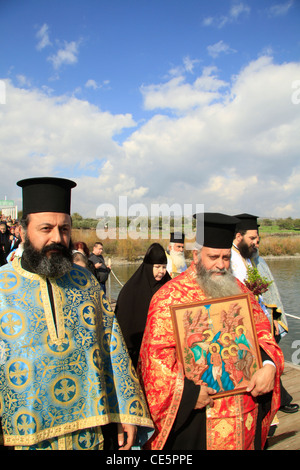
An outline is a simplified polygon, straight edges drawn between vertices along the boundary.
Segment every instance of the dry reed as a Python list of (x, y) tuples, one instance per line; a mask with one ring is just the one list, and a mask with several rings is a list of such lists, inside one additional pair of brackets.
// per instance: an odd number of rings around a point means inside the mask
[(292, 256), (300, 254), (300, 235), (282, 236), (278, 236), (272, 235), (268, 236), (264, 234), (261, 238), (260, 247), (260, 252), (261, 256), (281, 256), (285, 255)]
[[(117, 240), (111, 239), (99, 240), (95, 229), (73, 229), (72, 236), (73, 242), (84, 241), (90, 250), (91, 251), (95, 242), (102, 241), (104, 246), (105, 255), (118, 258), (123, 258), (129, 261), (134, 261), (144, 256), (149, 246), (154, 242), (158, 242), (165, 247), (167, 246), (167, 240), (162, 240), (140, 239), (134, 240), (129, 238), (125, 240)], [(300, 235), (283, 236), (275, 235), (269, 235), (261, 234), (260, 251), (261, 256), (278, 256), (287, 255), (292, 256), (300, 254)], [(191, 256), (191, 252), (187, 250), (186, 255), (189, 259)]]

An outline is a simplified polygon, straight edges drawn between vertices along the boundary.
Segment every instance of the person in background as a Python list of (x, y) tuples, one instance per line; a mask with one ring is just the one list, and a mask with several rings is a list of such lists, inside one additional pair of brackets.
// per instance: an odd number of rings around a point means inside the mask
[(172, 279), (178, 275), (186, 270), (187, 268), (184, 251), (184, 243), (185, 235), (179, 232), (175, 232), (170, 234), (170, 242), (168, 246), (167, 253), (167, 269)]
[[(257, 221), (258, 217), (254, 215), (244, 213), (235, 216), (239, 221), (236, 228), (236, 231), (232, 246), (231, 255), (231, 266), (234, 276), (244, 284), (248, 276), (248, 268), (253, 267), (251, 259), (257, 252), (257, 244), (259, 239), (258, 230), (259, 226)], [(272, 319), (270, 313), (265, 306), (261, 294), (257, 298), (257, 299), (261, 307), (271, 323)]]
[(7, 261), (6, 259), (10, 252), (11, 248), (11, 241), (12, 243), (10, 231), (8, 230), (7, 225), (5, 222), (1, 221), (0, 224), (0, 266), (6, 265)]
[[(288, 324), (280, 294), (274, 278), (270, 269), (266, 261), (259, 254), (259, 236), (256, 244), (257, 252), (253, 254), (251, 259), (253, 264), (257, 267), (260, 276), (266, 279), (271, 283), (266, 292), (262, 294), (264, 304), (271, 313), (273, 332), (276, 341), (279, 345), (281, 339), (288, 333)], [(280, 381), (281, 403), (279, 409), (285, 413), (294, 413), (299, 410), (299, 406), (297, 403), (293, 403), (293, 398), (283, 385), (282, 381)]]
[(73, 248), (78, 251), (82, 252), (87, 258), (90, 256), (90, 252), (85, 242), (81, 241), (78, 241), (73, 243)]
[[(259, 302), (270, 322), (272, 329), (275, 328), (275, 339), (277, 330), (279, 336), (287, 332), (287, 323), (279, 293), (270, 271), (267, 266), (266, 262), (259, 256), (259, 225), (257, 221), (258, 217), (254, 215), (245, 213), (234, 216), (239, 219), (232, 248), (232, 271), (235, 277), (245, 284), (247, 277), (247, 267), (252, 267), (253, 265), (257, 267), (262, 277), (267, 277), (269, 281), (273, 281), (266, 292), (259, 296)], [(292, 413), (297, 412), (299, 408), (298, 404), (292, 403), (293, 397), (287, 392), (280, 379), (281, 397), (281, 411), (288, 413)], [(274, 323), (274, 314), (278, 316)], [(277, 322), (280, 317), (280, 323)]]
[(86, 257), (83, 253), (79, 251), (73, 250), (72, 254), (73, 258), (73, 263), (85, 268), (88, 269), (87, 263), (88, 261)]
[(247, 268), (252, 266), (251, 259), (253, 255), (257, 252), (257, 245), (259, 237), (258, 234), (258, 230), (259, 226), (257, 222), (258, 217), (250, 214), (240, 214), (235, 216), (239, 221), (236, 227), (236, 231), (232, 245), (231, 260), (231, 264), (234, 276), (244, 283), (247, 278)]
[(159, 243), (153, 243), (148, 249), (142, 263), (134, 274), (126, 283), (121, 290), (118, 297), (115, 312), (123, 334), (130, 355), (134, 365), (136, 368), (141, 343), (145, 326), (150, 302), (153, 295), (167, 282), (171, 279), (166, 269), (167, 261), (165, 251)]
[(88, 248), (85, 242), (79, 241), (73, 243), (73, 248), (75, 252), (77, 252), (81, 253), (83, 257), (78, 256), (80, 255), (75, 256), (75, 258), (81, 265), (85, 264), (85, 267), (90, 270), (95, 277), (96, 277), (96, 269), (93, 262), (89, 259), (90, 253)]
[(100, 242), (96, 242), (93, 247), (93, 249), (92, 253), (89, 257), (89, 259), (94, 265), (96, 272), (96, 277), (98, 280), (105, 294), (106, 294), (106, 285), (105, 285), (111, 270), (111, 266), (110, 264), (106, 265), (105, 262), (103, 255), (103, 244)]
[(259, 248), (260, 238), (258, 235), (256, 246), (256, 250), (251, 257), (251, 261), (253, 265), (257, 268), (260, 276), (268, 281), (269, 284), (267, 290), (262, 294), (263, 302), (266, 308), (270, 311), (272, 320), (272, 326), (274, 331), (274, 335), (277, 342), (287, 334), (288, 330), (288, 323), (279, 291), (274, 278), (270, 269), (267, 263), (263, 257), (259, 253)]
[(11, 246), (10, 251), (6, 259), (8, 261), (6, 262), (12, 261), (15, 256), (17, 256), (22, 253), (22, 246), (21, 248), (22, 242), (20, 232), (21, 227), (19, 222), (17, 219), (12, 226), (11, 224), (10, 230), (11, 236), (10, 235), (11, 241)]

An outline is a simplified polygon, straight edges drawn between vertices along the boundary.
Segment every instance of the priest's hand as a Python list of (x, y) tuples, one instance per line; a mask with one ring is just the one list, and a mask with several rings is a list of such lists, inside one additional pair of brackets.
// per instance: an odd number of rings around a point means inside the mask
[[(133, 445), (135, 441), (137, 431), (137, 427), (134, 425), (128, 424), (118, 423), (118, 438), (119, 450), (129, 450)], [(125, 432), (127, 437), (125, 440)]]
[(203, 382), (201, 382), (201, 386), (200, 391), (195, 407), (195, 409), (201, 409), (209, 405), (212, 407), (214, 406), (214, 402), (211, 396), (212, 395), (216, 393), (216, 390), (213, 389)]
[(275, 382), (276, 368), (271, 364), (265, 364), (262, 368), (255, 372), (251, 379), (249, 383), (246, 391), (252, 393), (250, 394), (254, 397), (265, 394), (273, 390)]

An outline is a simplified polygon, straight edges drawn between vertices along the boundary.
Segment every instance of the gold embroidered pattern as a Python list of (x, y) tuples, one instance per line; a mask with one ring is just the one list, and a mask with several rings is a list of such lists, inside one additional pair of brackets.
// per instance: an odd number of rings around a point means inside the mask
[[(136, 374), (129, 361), (125, 344), (115, 317), (96, 279), (85, 270), (75, 265), (69, 273), (56, 280), (50, 279), (54, 303), (55, 321), (53, 315), (46, 279), (23, 270), (19, 260), (15, 259), (12, 267), (8, 264), (0, 270), (0, 300), (2, 308), (0, 319), (0, 340), (5, 352), (0, 370), (0, 401), (2, 409), (2, 423), (5, 445), (16, 446), (31, 446), (53, 448), (57, 445), (67, 448), (74, 445), (71, 434), (78, 433), (77, 448), (88, 448), (95, 437), (95, 431), (90, 433), (86, 430), (115, 421), (153, 427)], [(23, 300), (16, 303), (15, 298)], [(61, 436), (60, 442), (56, 439)]]
[(219, 421), (219, 422), (215, 427), (214, 429), (219, 433), (222, 438), (224, 438), (228, 436), (233, 431), (233, 427), (229, 424), (227, 420), (223, 419)]
[(249, 432), (251, 428), (253, 423), (253, 418), (251, 414), (252, 413), (248, 413), (248, 415), (245, 422), (245, 425), (248, 430)]

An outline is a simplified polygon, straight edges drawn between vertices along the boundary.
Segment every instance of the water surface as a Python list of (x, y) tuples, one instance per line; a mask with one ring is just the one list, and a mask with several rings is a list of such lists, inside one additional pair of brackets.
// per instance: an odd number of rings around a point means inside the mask
[[(293, 258), (283, 259), (273, 258), (266, 260), (273, 274), (281, 296), (285, 311), (288, 315), (292, 315), (299, 318), (287, 317), (289, 329), (288, 334), (281, 340), (280, 345), (286, 360), (294, 363), (300, 365), (300, 277), (300, 258)], [(123, 285), (138, 268), (141, 263), (116, 266), (112, 270)], [(111, 275), (111, 298), (116, 300), (121, 288), (120, 284), (116, 281), (113, 275)]]

